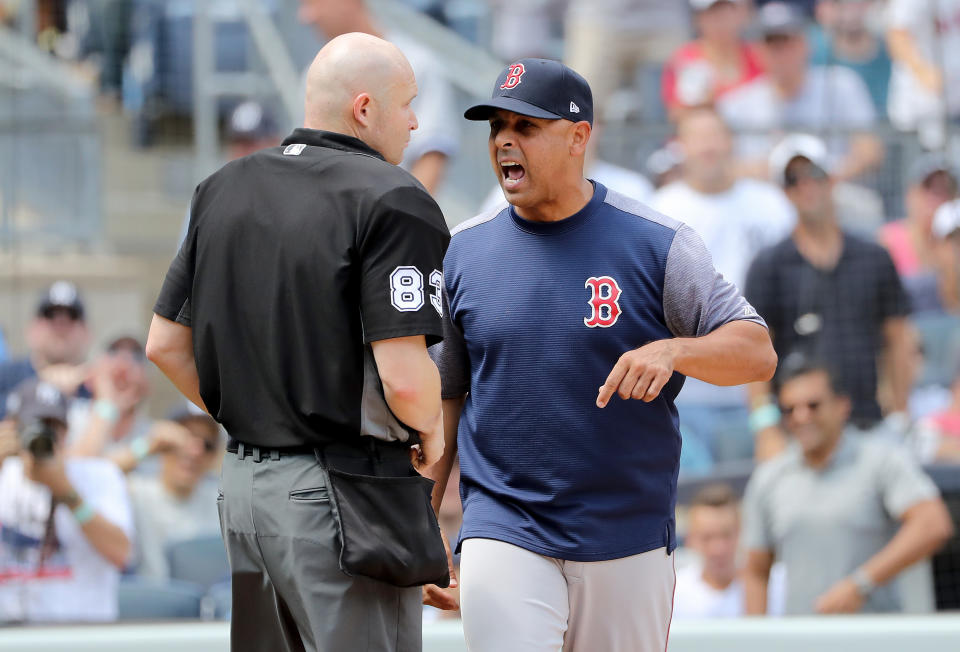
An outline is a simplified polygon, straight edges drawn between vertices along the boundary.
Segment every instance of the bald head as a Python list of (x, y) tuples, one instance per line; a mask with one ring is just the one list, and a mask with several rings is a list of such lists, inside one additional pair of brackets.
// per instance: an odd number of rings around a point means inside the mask
[(359, 138), (382, 153), (388, 161), (398, 164), (411, 132), (417, 125), (410, 104), (417, 92), (415, 78), (409, 62), (395, 45), (372, 35), (361, 33), (349, 33), (334, 38), (320, 50), (307, 72), (304, 127), (347, 134)]

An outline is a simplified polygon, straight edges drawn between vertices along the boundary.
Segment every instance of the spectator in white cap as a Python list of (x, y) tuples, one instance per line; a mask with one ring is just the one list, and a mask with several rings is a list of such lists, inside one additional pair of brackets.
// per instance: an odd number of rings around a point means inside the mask
[(884, 154), (883, 144), (872, 132), (876, 119), (876, 112), (867, 87), (855, 72), (842, 66), (809, 66), (809, 50), (806, 33), (809, 27), (809, 19), (794, 6), (781, 2), (770, 2), (758, 11), (758, 25), (762, 38), (760, 50), (766, 74), (718, 99), (717, 107), (734, 130), (742, 133), (738, 143), (739, 155), (753, 164), (744, 167), (747, 173), (763, 176), (767, 158), (777, 138), (786, 132), (798, 130), (831, 135), (827, 144), (834, 178), (839, 181), (856, 179), (882, 162)]
[(68, 281), (60, 280), (49, 286), (41, 295), (38, 301), (34, 318), (28, 326), (26, 335), (29, 354), (24, 358), (9, 360), (0, 364), (0, 418), (4, 416), (6, 395), (16, 386), (23, 381), (38, 375), (56, 386), (69, 398), (80, 392), (87, 372), (84, 364), (90, 342), (90, 333), (86, 323), (84, 303), (76, 285)]
[(960, 315), (960, 199), (955, 199), (938, 207), (933, 220), (932, 231), (935, 238), (934, 255), (941, 305), (946, 312)]
[[(908, 319), (909, 303), (890, 256), (882, 246), (841, 229), (832, 195), (833, 179), (828, 170), (826, 144), (811, 135), (793, 134), (778, 145), (770, 155), (771, 177), (780, 185), (797, 212), (797, 223), (790, 237), (758, 254), (747, 273), (745, 295), (769, 324), (775, 348), (781, 360), (796, 350), (812, 358), (836, 362), (839, 382), (848, 390), (852, 407), (851, 424), (862, 431), (876, 430), (887, 415), (906, 412), (909, 393), (908, 369), (915, 349)], [(781, 449), (784, 441), (778, 427), (779, 415), (768, 382), (750, 385), (751, 427), (757, 435), (757, 452), (762, 458)], [(885, 414), (877, 400), (877, 392), (881, 376), (889, 389), (889, 403)]]
[(743, 32), (749, 21), (747, 2), (743, 0), (689, 0), (698, 37), (675, 51), (664, 67), (662, 78), (662, 97), (672, 121), (677, 121), (682, 108), (710, 105), (718, 98), (738, 87), (760, 76), (764, 70), (755, 45), (744, 41)]
[(957, 175), (952, 164), (943, 154), (929, 153), (920, 156), (909, 168), (907, 192), (905, 198), (906, 216), (902, 219), (889, 222), (880, 229), (879, 240), (889, 251), (911, 299), (912, 311), (917, 313), (942, 311), (936, 270), (935, 255), (939, 239), (933, 232), (934, 215), (939, 208), (957, 196), (958, 186)]

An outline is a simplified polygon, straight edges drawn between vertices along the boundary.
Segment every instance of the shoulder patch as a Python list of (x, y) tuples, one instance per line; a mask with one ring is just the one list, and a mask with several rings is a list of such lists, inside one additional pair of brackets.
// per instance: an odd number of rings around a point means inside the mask
[(492, 220), (502, 213), (503, 211), (508, 209), (508, 205), (506, 208), (498, 206), (498, 207), (490, 210), (460, 223), (453, 228), (450, 233), (452, 237), (461, 232), (480, 225)]
[(621, 194), (608, 188), (603, 202), (617, 209), (676, 231), (684, 224), (679, 220), (673, 218), (660, 213), (644, 203)]

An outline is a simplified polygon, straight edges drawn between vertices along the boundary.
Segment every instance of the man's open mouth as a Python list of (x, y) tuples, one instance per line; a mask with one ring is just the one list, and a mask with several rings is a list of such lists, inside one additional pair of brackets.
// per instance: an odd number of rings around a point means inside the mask
[(503, 177), (505, 186), (509, 188), (518, 184), (525, 176), (525, 171), (522, 165), (518, 163), (510, 161), (507, 161), (500, 164), (502, 176)]

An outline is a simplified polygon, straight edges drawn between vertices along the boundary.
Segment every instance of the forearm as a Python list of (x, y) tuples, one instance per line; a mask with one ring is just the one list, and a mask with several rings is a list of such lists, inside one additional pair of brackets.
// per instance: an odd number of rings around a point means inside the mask
[(443, 455), (437, 463), (427, 469), (425, 475), (436, 482), (433, 491), (431, 501), (435, 512), (439, 514), (442, 501), (457, 452), (457, 436), (459, 421), (464, 401), (464, 396), (452, 399), (444, 399), (442, 403), (445, 447)]
[(933, 63), (926, 60), (918, 49), (910, 32), (904, 29), (893, 29), (887, 32), (887, 44), (890, 56), (894, 60), (907, 66), (913, 74), (920, 76), (928, 68), (933, 67)]
[(762, 574), (748, 571), (744, 573), (745, 614), (749, 615), (765, 615), (767, 610), (768, 574)]
[(908, 408), (910, 389), (911, 374), (906, 372), (911, 366), (915, 340), (910, 323), (904, 318), (895, 318), (887, 321), (884, 327), (886, 344), (882, 360), (883, 379), (886, 383), (889, 391), (890, 408), (895, 411), (906, 412)]
[(68, 449), (68, 455), (76, 457), (91, 457), (100, 456), (109, 440), (116, 422), (109, 419), (98, 413), (95, 403), (91, 411), (86, 427), (83, 432)]
[(192, 332), (190, 328), (156, 315), (154, 315), (147, 341), (147, 356), (164, 374), (186, 398), (205, 411), (207, 410), (200, 395), (199, 378), (192, 346)]
[(439, 371), (424, 349), (423, 355), (411, 360), (403, 380), (399, 382), (383, 380), (385, 399), (392, 412), (403, 423), (420, 432), (429, 433), (439, 429), (439, 423), (442, 418)]
[(952, 534), (952, 526), (948, 512), (940, 499), (926, 501), (911, 508), (898, 531), (890, 542), (864, 564), (863, 568), (876, 584), (885, 584), (911, 565), (935, 553)]
[(131, 543), (124, 531), (97, 512), (75, 491), (71, 489), (63, 498), (57, 500), (64, 503), (75, 514), (79, 514), (78, 509), (93, 510), (92, 516), (81, 524), (81, 529), (85, 537), (92, 547), (105, 559), (117, 568), (124, 569), (130, 554)]
[(727, 324), (704, 336), (693, 338), (677, 338), (672, 341), (675, 347), (675, 371), (712, 384), (725, 386), (770, 380), (775, 370), (777, 360), (767, 330), (758, 324), (744, 321), (736, 321)]

